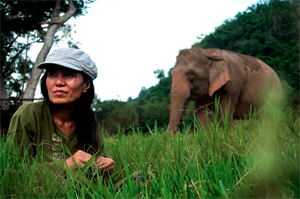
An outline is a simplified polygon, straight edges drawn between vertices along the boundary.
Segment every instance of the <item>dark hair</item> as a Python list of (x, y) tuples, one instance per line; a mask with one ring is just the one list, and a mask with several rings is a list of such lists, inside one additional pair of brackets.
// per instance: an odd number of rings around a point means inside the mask
[[(92, 111), (91, 107), (94, 97), (94, 87), (93, 83), (92, 78), (85, 73), (81, 72), (84, 81), (90, 81), (90, 87), (87, 92), (82, 94), (76, 105), (72, 114), (72, 116), (76, 121), (76, 137), (77, 141), (78, 149), (94, 154), (96, 149), (98, 148), (98, 142), (99, 136), (97, 130), (97, 124), (94, 112)], [(40, 80), (41, 90), (43, 96), (45, 101), (48, 105), (51, 113), (54, 109), (55, 105), (50, 101), (46, 84), (47, 75), (48, 71), (47, 70)]]

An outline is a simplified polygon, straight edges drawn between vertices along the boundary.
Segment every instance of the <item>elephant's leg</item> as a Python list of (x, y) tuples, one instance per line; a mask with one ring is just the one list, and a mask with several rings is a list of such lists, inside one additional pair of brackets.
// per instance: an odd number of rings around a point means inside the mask
[(207, 110), (204, 108), (199, 108), (201, 109), (197, 109), (195, 113), (196, 117), (198, 121), (201, 126), (201, 127), (205, 127), (207, 126), (207, 122), (210, 122), (211, 120), (211, 115), (208, 110)]
[(236, 106), (238, 102), (238, 96), (236, 96), (224, 95), (220, 100), (218, 116), (221, 122), (220, 123), (223, 127), (224, 121), (226, 119), (227, 124), (232, 124), (233, 122), (233, 116), (235, 109)]
[[(198, 121), (201, 126), (202, 127), (206, 127), (208, 122), (212, 121), (211, 113), (213, 105), (213, 101), (205, 101), (207, 102), (199, 101), (195, 100), (195, 115)], [(206, 105), (203, 105), (204, 104)]]

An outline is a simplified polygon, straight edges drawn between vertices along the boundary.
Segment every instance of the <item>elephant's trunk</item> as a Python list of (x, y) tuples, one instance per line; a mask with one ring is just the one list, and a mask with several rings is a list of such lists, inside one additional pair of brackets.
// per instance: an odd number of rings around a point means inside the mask
[(172, 80), (171, 96), (171, 100), (169, 126), (169, 131), (170, 135), (171, 135), (175, 134), (177, 129), (179, 125), (180, 120), (183, 114), (183, 112), (187, 103), (187, 100), (190, 96), (190, 89), (186, 79), (181, 79), (183, 78), (178, 79), (173, 77)]

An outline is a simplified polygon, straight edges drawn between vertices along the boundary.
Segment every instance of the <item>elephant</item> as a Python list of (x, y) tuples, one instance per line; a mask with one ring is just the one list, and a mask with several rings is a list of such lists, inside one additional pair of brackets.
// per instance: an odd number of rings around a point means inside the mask
[(171, 71), (172, 80), (170, 113), (169, 124), (169, 132), (172, 136), (176, 132), (179, 122), (185, 108), (191, 100), (194, 100), (194, 106), (195, 116), (202, 126), (206, 126), (208, 121), (212, 121), (211, 114), (207, 113), (214, 110), (215, 102), (215, 98), (218, 97), (221, 109), (218, 114), (218, 119), (222, 120), (222, 115), (226, 110), (229, 115), (228, 121), (231, 125), (234, 119), (248, 119), (251, 110), (255, 107), (261, 107), (265, 104), (265, 100), (267, 93), (276, 92), (279, 100), (281, 93), (281, 83), (279, 78), (273, 69), (265, 63), (257, 58), (232, 52), (232, 51), (217, 49), (204, 49), (200, 47), (191, 47), (193, 48), (181, 50), (176, 59), (176, 63), (174, 67)]

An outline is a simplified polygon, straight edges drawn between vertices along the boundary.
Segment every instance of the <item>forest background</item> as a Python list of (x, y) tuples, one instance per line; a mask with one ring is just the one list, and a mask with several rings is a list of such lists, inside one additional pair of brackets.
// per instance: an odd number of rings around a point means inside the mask
[[(208, 35), (201, 35), (198, 42), (190, 45), (204, 48), (217, 48), (224, 49), (259, 58), (273, 68), (281, 79), (283, 90), (287, 98), (285, 107), (292, 106), (295, 110), (299, 110), (299, 10), (299, 1), (272, 1), (266, 2), (260, 2), (247, 8), (247, 10), (240, 12), (232, 19), (224, 21), (222, 25), (216, 27), (214, 32)], [(169, 115), (171, 80), (170, 71), (156, 70), (154, 73), (159, 81), (157, 85), (147, 88), (143, 87), (139, 93), (138, 97), (133, 100), (130, 96), (126, 102), (118, 100), (108, 100), (102, 101), (97, 95), (92, 106), (100, 123), (105, 131), (111, 135), (116, 134), (119, 130), (124, 133), (134, 128), (138, 128), (142, 131), (147, 131), (154, 128), (155, 126), (165, 128), (168, 126)], [(22, 81), (27, 81), (31, 69), (27, 68), (25, 79), (16, 79), (9, 75), (5, 76), (6, 83), (6, 90), (10, 93), (15, 92), (20, 98), (22, 87)], [(193, 103), (191, 102), (186, 110), (184, 117), (184, 121), (186, 125), (193, 125)], [(1, 43), (1, 64), (3, 60), (4, 41), (2, 36)], [(17, 65), (21, 66), (31, 64), (23, 59), (20, 59)], [(70, 32), (70, 27), (64, 27), (64, 33)], [(76, 47), (76, 44), (69, 41), (69, 46)], [(2, 73), (6, 69), (15, 69), (11, 67), (4, 67)], [(84, 14), (84, 8), (83, 11), (78, 13), (79, 16)], [(23, 74), (22, 67), (17, 68)], [(26, 48), (26, 46), (18, 46), (18, 48)], [(62, 39), (57, 37), (56, 39)]]
[[(281, 80), (284, 93), (287, 97), (284, 107), (290, 106), (299, 111), (299, 16), (299, 1), (271, 1), (253, 5), (243, 12), (239, 12), (233, 20), (225, 20), (223, 24), (215, 28), (214, 32), (208, 35), (202, 35), (197, 39), (201, 40), (191, 46), (199, 46), (203, 48), (215, 48), (224, 49), (247, 55), (253, 56), (262, 60), (275, 70)], [(98, 97), (94, 100), (93, 107), (96, 112), (97, 117), (108, 134), (115, 134), (119, 129), (125, 133), (133, 128), (139, 127), (142, 130), (152, 129), (156, 126), (162, 128), (166, 128), (168, 124), (169, 119), (170, 93), (172, 81), (170, 73), (171, 69), (166, 73), (162, 70), (156, 70), (154, 73), (159, 81), (157, 85), (147, 88), (143, 87), (136, 99), (128, 98), (127, 102), (116, 100), (101, 101)], [(184, 123), (187, 125), (193, 125), (193, 102), (191, 102), (186, 109), (184, 116)]]

